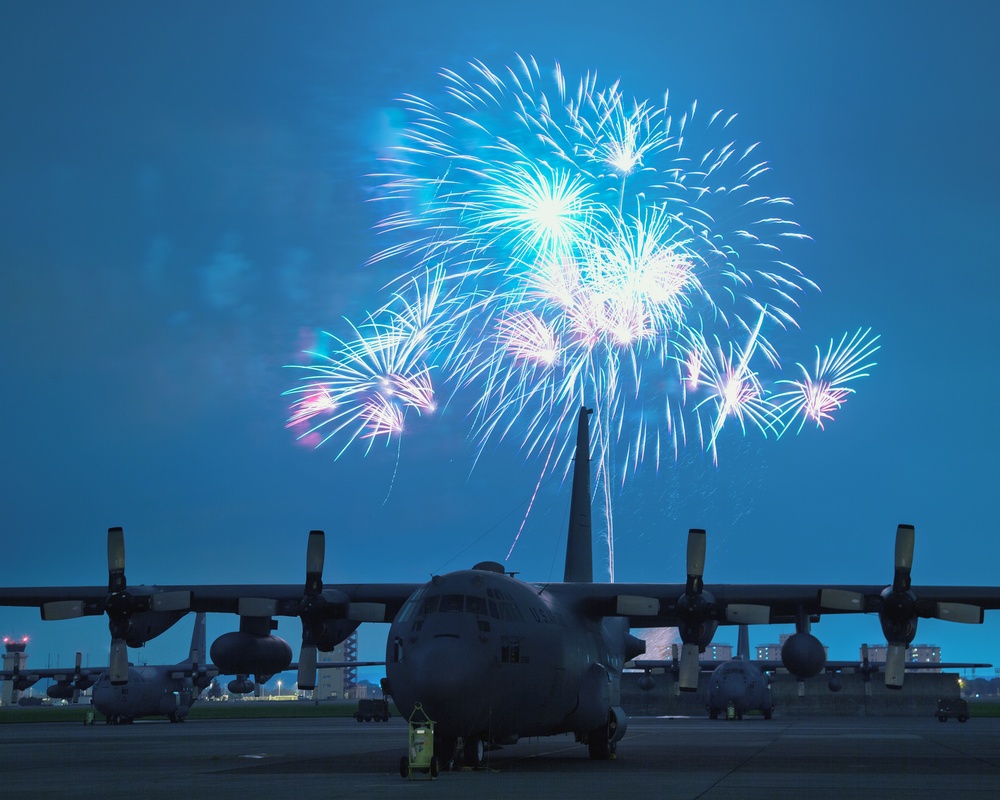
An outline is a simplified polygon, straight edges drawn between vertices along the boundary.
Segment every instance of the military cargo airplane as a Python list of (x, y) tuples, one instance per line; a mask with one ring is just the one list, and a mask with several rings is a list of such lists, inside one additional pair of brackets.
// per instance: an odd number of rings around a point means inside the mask
[(46, 688), (46, 693), (50, 698), (77, 701), (80, 692), (93, 686), (92, 705), (111, 724), (131, 723), (137, 717), (166, 716), (172, 722), (180, 722), (187, 716), (193, 703), (220, 671), (206, 662), (206, 633), (205, 612), (198, 612), (196, 616), (188, 659), (174, 665), (128, 665), (128, 681), (124, 684), (112, 684), (108, 667), (81, 667), (81, 653), (77, 652), (74, 670), (54, 668), (23, 670), (17, 669), (0, 672), (0, 680), (11, 680), (16, 691), (22, 691), (42, 679), (54, 679), (55, 683)]
[[(702, 671), (711, 671), (708, 683), (706, 706), (710, 720), (728, 716), (730, 710), (735, 718), (741, 720), (747, 712), (760, 712), (765, 719), (771, 719), (774, 707), (770, 689), (772, 673), (784, 666), (782, 661), (751, 659), (749, 641), (749, 627), (742, 623), (738, 629), (737, 654), (733, 659), (721, 662), (708, 660), (698, 661)], [(870, 662), (866, 645), (862, 645), (862, 662), (838, 661), (827, 661), (823, 668), (829, 674), (828, 688), (833, 692), (839, 692), (843, 685), (840, 675), (842, 671), (851, 670), (864, 676), (866, 693), (871, 693), (870, 678), (884, 668), (884, 662)], [(676, 676), (679, 670), (676, 652), (672, 660), (658, 660), (644, 659), (631, 662), (626, 666), (643, 670), (644, 674), (639, 680), (639, 689), (651, 691), (655, 687), (654, 670), (670, 672)], [(905, 670), (988, 668), (992, 664), (964, 662), (906, 662)]]
[(1000, 609), (1000, 587), (910, 586), (914, 527), (901, 524), (897, 532), (895, 575), (891, 585), (704, 585), (705, 531), (696, 528), (689, 534), (686, 583), (601, 583), (593, 582), (588, 409), (579, 410), (564, 578), (563, 583), (529, 583), (516, 578), (497, 563), (482, 562), (469, 569), (436, 576), (426, 583), (323, 583), (324, 532), (310, 532), (306, 555), (306, 581), (298, 585), (128, 586), (124, 575), (124, 537), (120, 527), (108, 530), (108, 586), (0, 588), (0, 605), (39, 606), (44, 620), (107, 614), (112, 643), (110, 681), (121, 685), (129, 681), (125, 645), (137, 647), (169, 628), (186, 613), (201, 611), (239, 614), (240, 629), (217, 639), (212, 648), (213, 662), (226, 673), (276, 673), (290, 664), (290, 647), (272, 634), (275, 616), (298, 617), (302, 624), (302, 647), (298, 671), (300, 689), (315, 685), (316, 651), (330, 651), (365, 621), (391, 622), (386, 648), (387, 678), (399, 712), (408, 718), (418, 703), (434, 723), (441, 765), (459, 750), (471, 766), (480, 765), (486, 747), (515, 743), (519, 738), (572, 732), (595, 760), (611, 757), (628, 723), (620, 707), (620, 678), (624, 663), (644, 652), (644, 642), (629, 633), (629, 627), (677, 627), (683, 643), (678, 682), (687, 691), (697, 688), (698, 658), (721, 623), (794, 623), (797, 629), (782, 648), (782, 662), (789, 671), (802, 678), (818, 674), (825, 665), (825, 650), (809, 626), (822, 613), (877, 613), (889, 643), (888, 686), (902, 687), (905, 648), (913, 639), (920, 616), (981, 624), (985, 609)]
[[(141, 717), (165, 716), (172, 722), (181, 722), (186, 718), (193, 704), (214, 678), (222, 674), (216, 666), (206, 662), (206, 616), (204, 612), (197, 612), (189, 653), (186, 660), (173, 665), (128, 665), (128, 682), (117, 685), (111, 681), (108, 667), (81, 667), (81, 653), (77, 652), (74, 670), (54, 668), (0, 671), (0, 680), (11, 680), (16, 691), (23, 691), (44, 678), (56, 681), (45, 690), (48, 697), (76, 702), (81, 692), (93, 686), (92, 707), (104, 716), (108, 724), (128, 724)], [(259, 689), (259, 683), (249, 680), (247, 675), (239, 675), (227, 686), (233, 694), (246, 694)], [(319, 669), (339, 669), (347, 667), (382, 666), (383, 662), (338, 661), (320, 664)], [(298, 665), (292, 661), (288, 668), (296, 670)], [(272, 676), (261, 675), (262, 682)]]

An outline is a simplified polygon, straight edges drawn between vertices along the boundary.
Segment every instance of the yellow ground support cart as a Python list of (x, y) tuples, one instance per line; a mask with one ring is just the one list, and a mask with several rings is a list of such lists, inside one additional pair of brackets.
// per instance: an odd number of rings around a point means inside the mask
[(439, 761), (434, 752), (434, 722), (427, 716), (420, 703), (416, 703), (409, 719), (408, 732), (408, 755), (401, 758), (400, 765), (400, 776), (412, 780), (422, 780), (436, 779), (439, 772)]

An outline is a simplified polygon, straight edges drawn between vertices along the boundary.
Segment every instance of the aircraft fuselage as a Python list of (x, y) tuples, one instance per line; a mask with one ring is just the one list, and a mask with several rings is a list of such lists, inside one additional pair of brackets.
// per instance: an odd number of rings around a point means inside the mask
[(512, 743), (521, 737), (573, 732), (584, 742), (591, 733), (608, 729), (609, 713), (620, 737), (626, 722), (620, 711), (620, 677), (625, 658), (628, 625), (624, 619), (595, 617), (558, 602), (540, 585), (527, 584), (503, 573), (501, 566), (489, 564), (436, 577), (415, 592), (391, 625), (387, 643), (386, 670), (395, 702), (403, 715), (409, 717), (417, 703), (436, 724), (436, 732), (446, 739), (475, 738), (498, 744)]
[(731, 705), (736, 716), (740, 718), (749, 711), (761, 711), (766, 718), (770, 718), (772, 710), (772, 699), (767, 676), (751, 662), (740, 660), (733, 660), (722, 664), (714, 670), (710, 678), (707, 704), (710, 717), (714, 719), (721, 713), (725, 715)]
[(103, 673), (93, 687), (92, 702), (94, 708), (111, 722), (129, 722), (138, 717), (165, 716), (172, 721), (181, 721), (188, 713), (200, 689), (193, 690), (191, 679), (170, 677), (170, 667), (130, 666), (128, 670), (128, 682), (123, 685), (113, 685), (107, 672)]

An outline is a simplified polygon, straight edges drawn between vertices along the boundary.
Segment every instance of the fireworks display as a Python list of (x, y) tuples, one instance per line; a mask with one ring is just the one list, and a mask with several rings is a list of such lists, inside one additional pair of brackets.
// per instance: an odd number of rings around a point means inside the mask
[(289, 425), (307, 443), (334, 442), (338, 452), (403, 435), (415, 417), (460, 405), (479, 444), (510, 435), (543, 464), (542, 475), (567, 464), (577, 411), (582, 404), (596, 408), (591, 430), (595, 476), (607, 499), (609, 572), (614, 573), (610, 494), (644, 463), (674, 458), (694, 446), (717, 459), (720, 436), (730, 426), (775, 438), (810, 421), (822, 428), (855, 390), (846, 385), (868, 374), (879, 339), (868, 329), (843, 338), (794, 379), (783, 377), (778, 344), (793, 331), (800, 299), (818, 287), (782, 256), (788, 241), (807, 237), (784, 215), (792, 203), (755, 188), (772, 177), (754, 145), (738, 146), (729, 133), (736, 115), (700, 113), (695, 105), (675, 114), (666, 95), (658, 103), (628, 99), (616, 83), (604, 87), (593, 73), (570, 85), (558, 65), (545, 72), (532, 59), (518, 59), (515, 66), (496, 73), (477, 61), (463, 74), (445, 70), (443, 90), (435, 100), (404, 95), (406, 122), (375, 177), (384, 211), (377, 229), (389, 241), (370, 261), (394, 275), (377, 310), (343, 337), (327, 334), (294, 389)]

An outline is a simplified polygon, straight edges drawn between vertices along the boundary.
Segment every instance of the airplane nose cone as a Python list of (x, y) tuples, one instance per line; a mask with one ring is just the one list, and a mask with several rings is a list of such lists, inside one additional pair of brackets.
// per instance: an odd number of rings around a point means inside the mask
[(448, 635), (438, 635), (411, 648), (404, 659), (406, 693), (408, 702), (421, 704), (432, 720), (449, 723), (448, 727), (471, 731), (482, 716), (486, 703), (485, 695), (488, 682), (488, 662), (479, 644)]

